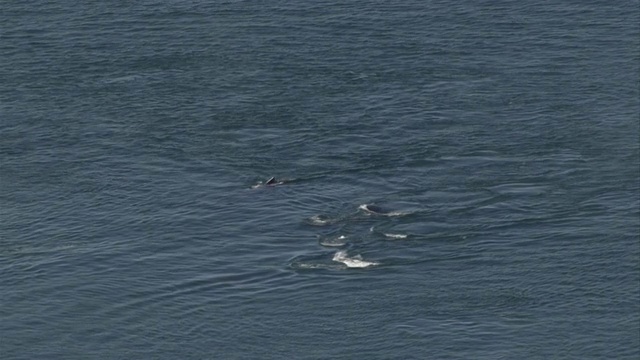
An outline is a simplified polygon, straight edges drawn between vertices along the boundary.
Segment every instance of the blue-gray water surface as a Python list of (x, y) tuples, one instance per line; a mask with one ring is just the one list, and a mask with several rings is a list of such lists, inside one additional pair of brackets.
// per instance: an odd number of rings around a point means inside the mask
[[(0, 359), (636, 359), (640, 357), (640, 193), (639, 118), (640, 11), (638, 0), (428, 1), (261, 1), (149, 0), (129, 2), (7, 1), (0, 12)], [(277, 184), (264, 184), (273, 175)]]

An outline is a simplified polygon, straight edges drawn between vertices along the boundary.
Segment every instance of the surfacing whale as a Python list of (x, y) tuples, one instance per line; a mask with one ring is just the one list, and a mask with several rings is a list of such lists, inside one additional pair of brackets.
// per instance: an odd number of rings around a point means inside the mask
[(252, 186), (253, 189), (258, 188), (262, 186), (274, 186), (284, 184), (284, 181), (282, 180), (278, 180), (274, 177), (270, 177), (269, 179), (264, 182), (265, 183), (260, 182), (257, 184)]
[(360, 209), (368, 213), (374, 214), (378, 214), (382, 215), (386, 213), (385, 212), (381, 207), (371, 204), (363, 204), (359, 206), (359, 210)]

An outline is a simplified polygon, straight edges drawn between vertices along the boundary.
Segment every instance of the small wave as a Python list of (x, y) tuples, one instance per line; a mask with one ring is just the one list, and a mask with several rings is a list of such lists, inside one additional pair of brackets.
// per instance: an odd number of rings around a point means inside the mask
[(298, 263), (293, 263), (289, 266), (294, 269), (335, 269), (338, 268), (334, 265), (327, 264), (321, 263), (307, 263), (302, 262)]
[(361, 259), (360, 255), (353, 257), (349, 258), (346, 251), (340, 250), (335, 253), (333, 257), (333, 261), (340, 262), (346, 265), (350, 268), (363, 268), (371, 266), (379, 265), (379, 263), (375, 262), (366, 261)]
[(383, 235), (388, 238), (399, 239), (405, 239), (410, 235), (397, 233), (379, 232), (376, 228), (375, 230), (375, 226), (373, 226), (368, 230), (372, 233), (382, 234)]
[(141, 75), (125, 75), (127, 76), (122, 76), (114, 78), (102, 80), (103, 85), (104, 84), (113, 84), (130, 82), (139, 80), (143, 78), (143, 76)]

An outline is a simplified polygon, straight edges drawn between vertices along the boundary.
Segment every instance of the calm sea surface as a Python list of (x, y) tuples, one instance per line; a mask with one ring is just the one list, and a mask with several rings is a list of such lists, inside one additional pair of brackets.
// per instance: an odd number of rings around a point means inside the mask
[[(101, 2), (8, 0), (0, 12), (0, 359), (638, 359), (640, 355), (640, 25), (639, 0), (422, 1), (249, 1), (161, 0)], [(272, 175), (279, 185), (263, 186)]]

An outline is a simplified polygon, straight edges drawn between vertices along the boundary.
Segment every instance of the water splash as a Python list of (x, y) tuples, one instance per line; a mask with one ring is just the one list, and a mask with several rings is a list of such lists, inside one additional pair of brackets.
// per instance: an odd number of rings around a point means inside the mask
[(362, 260), (362, 258), (358, 255), (351, 258), (347, 256), (347, 251), (341, 250), (335, 253), (333, 257), (333, 261), (340, 262), (346, 265), (351, 268), (363, 268), (371, 266), (379, 265), (379, 263)]

